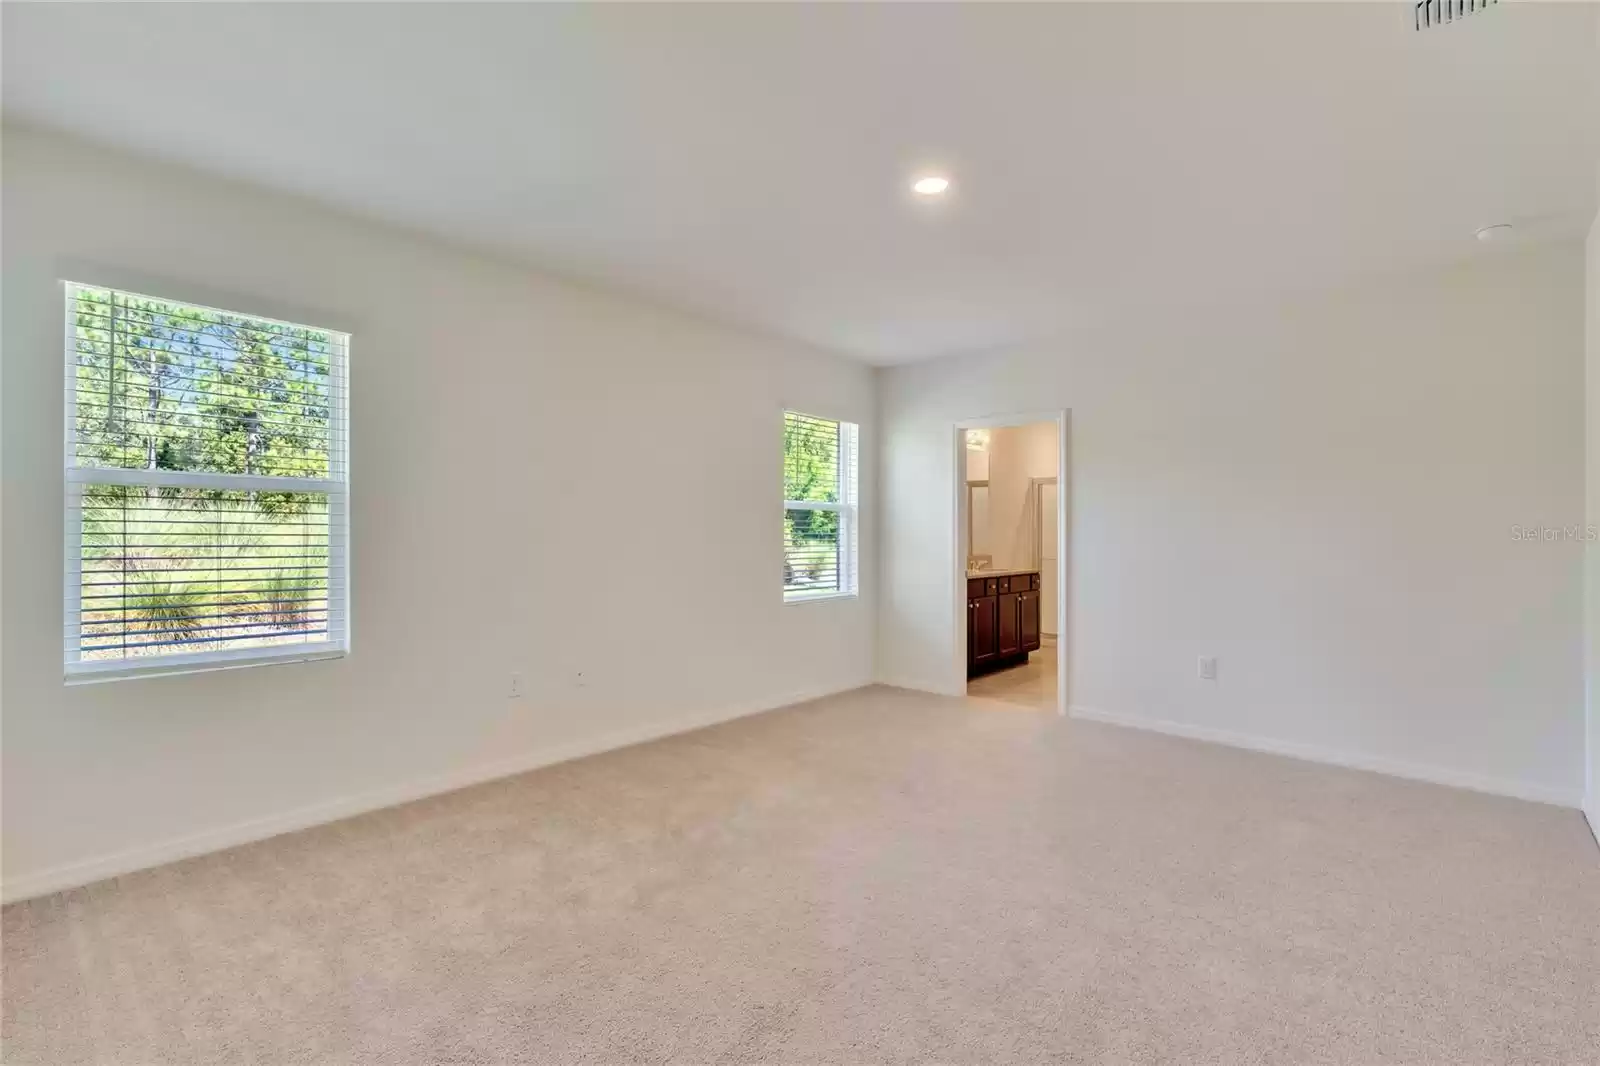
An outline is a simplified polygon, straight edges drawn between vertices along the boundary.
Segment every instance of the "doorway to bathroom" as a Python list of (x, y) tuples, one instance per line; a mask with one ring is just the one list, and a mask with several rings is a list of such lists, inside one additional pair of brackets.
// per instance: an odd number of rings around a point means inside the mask
[(957, 660), (967, 695), (996, 707), (1064, 710), (1067, 672), (1066, 566), (1066, 417), (1065, 413), (972, 420), (957, 424), (958, 587), (962, 593)]

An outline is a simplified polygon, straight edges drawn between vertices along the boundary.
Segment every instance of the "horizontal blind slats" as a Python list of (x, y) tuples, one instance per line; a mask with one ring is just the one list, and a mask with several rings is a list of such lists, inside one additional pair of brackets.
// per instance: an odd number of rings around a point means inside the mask
[(853, 425), (786, 410), (784, 422), (784, 588), (786, 597), (853, 590), (853, 566), (855, 487), (853, 448), (849, 445), (855, 431)]
[(180, 351), (154, 347), (128, 346), (120, 334), (114, 334), (104, 345), (104, 352), (93, 346), (76, 348), (77, 376), (81, 386), (93, 386), (92, 391), (113, 394), (126, 391), (127, 380), (123, 375), (136, 372), (154, 375), (164, 384), (181, 386), (182, 391), (202, 392), (248, 396), (257, 388), (276, 388), (281, 385), (320, 386), (330, 374), (327, 364), (307, 364), (291, 358), (281, 358), (282, 367), (253, 362), (240, 364), (236, 361), (219, 365), (203, 351), (187, 345)]
[(809, 500), (838, 503), (838, 486), (840, 423), (786, 410), (785, 415), (784, 479), (786, 500)]
[(150, 495), (85, 486), (80, 508), (82, 539), (78, 603), (67, 612), (69, 652), (75, 635), (80, 660), (151, 656), (178, 651), (278, 645), (328, 636), (331, 622), (330, 590), (344, 563), (329, 552), (329, 503), (323, 494), (289, 494), (274, 514), (247, 497), (224, 501), (213, 510), (204, 494), (191, 491)]
[(63, 650), (71, 669), (205, 660), (343, 644), (347, 580), (344, 484), (344, 336), (338, 333), (106, 290), (69, 286), (68, 388), (74, 404), (68, 427), (67, 521), (79, 540), (68, 561)]
[(106, 290), (73, 288), (75, 336), (69, 348), (75, 411), (71, 448), (79, 465), (167, 469), (228, 474), (326, 478), (336, 471), (343, 442), (336, 413), (344, 340), (341, 334)]
[(332, 333), (315, 327), (274, 324), (266, 320), (205, 308), (192, 307), (150, 297), (135, 297), (124, 294), (112, 305), (96, 297), (94, 290), (80, 288), (72, 306), (79, 328), (78, 343), (121, 330), (131, 333), (136, 341), (145, 340), (145, 330), (158, 329), (169, 335), (189, 335), (197, 345), (215, 344), (230, 351), (232, 346), (219, 341), (212, 331), (220, 329), (255, 340), (264, 340), (278, 348), (307, 354), (301, 358), (327, 365), (331, 360), (313, 360), (310, 353), (326, 350)]

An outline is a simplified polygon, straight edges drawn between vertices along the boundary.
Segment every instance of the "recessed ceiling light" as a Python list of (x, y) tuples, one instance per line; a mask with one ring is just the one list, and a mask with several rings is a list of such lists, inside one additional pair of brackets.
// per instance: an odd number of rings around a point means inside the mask
[(935, 175), (929, 175), (920, 178), (913, 182), (912, 187), (913, 191), (919, 195), (926, 196), (939, 196), (946, 192), (950, 183), (946, 177)]
[(1504, 239), (1511, 235), (1514, 227), (1510, 224), (1493, 224), (1481, 228), (1476, 231), (1475, 235), (1478, 240), (1485, 243)]

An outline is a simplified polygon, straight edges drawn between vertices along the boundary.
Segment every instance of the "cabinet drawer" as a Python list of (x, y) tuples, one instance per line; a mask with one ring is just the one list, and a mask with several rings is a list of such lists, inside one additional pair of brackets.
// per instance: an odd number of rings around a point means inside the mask
[(982, 579), (968, 579), (967, 595), (970, 597), (982, 597), (985, 593), (984, 587), (986, 582)]
[(987, 596), (994, 596), (998, 594), (1000, 590), (1000, 579), (996, 578), (984, 579), (984, 590), (983, 594)]

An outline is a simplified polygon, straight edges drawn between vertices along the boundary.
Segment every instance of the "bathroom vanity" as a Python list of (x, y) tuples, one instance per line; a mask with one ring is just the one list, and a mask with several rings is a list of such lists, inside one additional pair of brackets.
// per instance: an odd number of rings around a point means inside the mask
[(1040, 572), (1035, 570), (968, 571), (968, 677), (1028, 661), (1028, 653), (1040, 648)]

